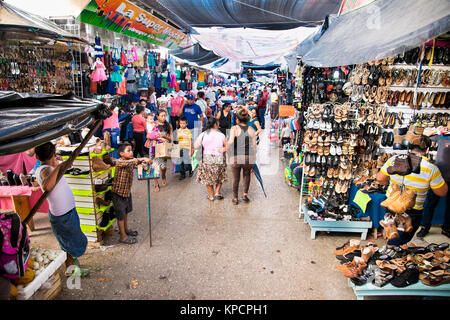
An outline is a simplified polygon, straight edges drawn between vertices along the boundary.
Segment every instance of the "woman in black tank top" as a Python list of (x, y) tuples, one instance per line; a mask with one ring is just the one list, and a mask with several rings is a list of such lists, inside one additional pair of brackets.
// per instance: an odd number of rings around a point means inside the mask
[(244, 185), (243, 196), (242, 200), (245, 202), (249, 202), (248, 193), (250, 182), (251, 173), (255, 163), (256, 145), (256, 135), (254, 129), (248, 126), (247, 124), (249, 117), (248, 110), (243, 109), (238, 111), (236, 119), (237, 125), (232, 127), (230, 133), (230, 137), (228, 141), (232, 154), (230, 158), (231, 168), (233, 179), (232, 187), (233, 191), (233, 203), (237, 205), (239, 202), (238, 197), (238, 193), (241, 168), (243, 173), (243, 179)]
[[(219, 122), (219, 129), (223, 134), (227, 136), (227, 130), (231, 128), (232, 117), (231, 110), (231, 106), (228, 102), (223, 105), (222, 111), (218, 112), (216, 117)], [(225, 117), (224, 111), (228, 113)]]

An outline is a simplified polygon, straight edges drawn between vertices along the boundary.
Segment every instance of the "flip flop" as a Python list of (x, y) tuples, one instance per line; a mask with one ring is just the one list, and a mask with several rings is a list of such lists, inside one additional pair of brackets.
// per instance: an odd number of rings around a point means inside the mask
[(138, 231), (131, 229), (129, 229), (128, 232), (125, 233), (129, 236), (136, 237), (138, 235)]
[(119, 240), (120, 243), (129, 244), (133, 244), (137, 243), (137, 239), (129, 236), (126, 240)]
[(214, 198), (216, 200), (223, 200), (224, 198), (220, 193), (219, 195), (215, 195)]
[(215, 199), (215, 197), (211, 199), (208, 195), (207, 199), (210, 201), (214, 201)]

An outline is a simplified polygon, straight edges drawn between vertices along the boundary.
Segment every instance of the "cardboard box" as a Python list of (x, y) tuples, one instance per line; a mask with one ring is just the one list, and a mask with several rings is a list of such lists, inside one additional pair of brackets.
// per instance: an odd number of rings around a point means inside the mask
[(155, 158), (180, 158), (180, 149), (178, 144), (176, 144), (165, 142), (166, 143), (157, 144), (155, 148)]

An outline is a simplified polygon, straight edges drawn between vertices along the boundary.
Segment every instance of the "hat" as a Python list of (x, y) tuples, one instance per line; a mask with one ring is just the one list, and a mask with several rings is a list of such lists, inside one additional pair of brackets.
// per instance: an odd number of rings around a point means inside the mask
[(189, 94), (184, 97), (187, 99), (194, 99), (194, 96), (191, 94)]

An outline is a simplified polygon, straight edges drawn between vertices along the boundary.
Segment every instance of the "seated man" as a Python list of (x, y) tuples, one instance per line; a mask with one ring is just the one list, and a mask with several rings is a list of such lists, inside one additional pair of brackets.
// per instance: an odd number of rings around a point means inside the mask
[(415, 203), (413, 207), (405, 212), (411, 217), (413, 229), (411, 232), (405, 232), (399, 231), (399, 238), (387, 241), (389, 246), (397, 246), (408, 243), (413, 237), (420, 225), (422, 218), (423, 207), (427, 193), (430, 188), (437, 196), (442, 197), (446, 195), (448, 191), (448, 187), (444, 180), (438, 167), (430, 162), (425, 156), (431, 144), (431, 139), (421, 134), (411, 142), (412, 148), (411, 153), (421, 157), (420, 168), (420, 173), (413, 173), (403, 176), (388, 173), (388, 168), (393, 165), (395, 156), (390, 157), (378, 173), (377, 178), (377, 182), (382, 185), (386, 185), (390, 184), (386, 196), (388, 197), (392, 191), (392, 184), (403, 185), (409, 189), (414, 191), (416, 195)]

